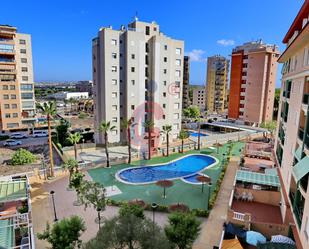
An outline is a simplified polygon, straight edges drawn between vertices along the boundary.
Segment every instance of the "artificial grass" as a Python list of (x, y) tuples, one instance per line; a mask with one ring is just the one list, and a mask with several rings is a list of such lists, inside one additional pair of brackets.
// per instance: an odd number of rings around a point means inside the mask
[[(141, 199), (147, 203), (155, 202), (160, 205), (168, 206), (177, 203), (184, 203), (191, 209), (202, 209), (207, 210), (208, 204), (208, 199), (209, 191), (208, 186), (204, 185), (204, 192), (201, 191), (202, 186), (184, 183), (182, 180), (174, 180), (174, 185), (166, 190), (167, 196), (166, 200), (162, 198), (163, 193), (163, 189), (155, 184), (137, 185), (131, 185), (120, 182), (117, 181), (115, 177), (116, 172), (124, 168), (136, 166), (165, 163), (188, 154), (198, 154), (198, 153), (211, 155), (217, 158), (220, 162), (215, 166), (205, 170), (203, 172), (211, 177), (213, 184), (210, 191), (214, 190), (222, 169), (221, 166), (223, 154), (227, 154), (229, 145), (227, 144), (219, 148), (219, 154), (216, 154), (217, 150), (212, 150), (208, 148), (200, 151), (193, 150), (182, 154), (182, 153), (173, 154), (168, 157), (156, 157), (149, 160), (142, 160), (133, 162), (130, 164), (122, 164), (113, 166), (110, 168), (98, 168), (87, 171), (94, 181), (98, 182), (106, 186), (116, 185), (122, 192), (122, 194), (116, 195), (108, 198), (117, 201), (127, 201), (135, 199)], [(233, 143), (231, 155), (235, 156), (239, 156), (244, 145), (242, 142)]]

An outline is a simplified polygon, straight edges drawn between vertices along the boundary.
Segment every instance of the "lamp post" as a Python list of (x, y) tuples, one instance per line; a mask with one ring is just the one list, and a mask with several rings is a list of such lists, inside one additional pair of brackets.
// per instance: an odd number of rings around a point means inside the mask
[(208, 204), (207, 210), (209, 211), (209, 204), (210, 198), (210, 194), (211, 190), (210, 192), (212, 184), (210, 181), (208, 184), (208, 200), (207, 204)]
[(85, 139), (83, 137), (82, 139), (82, 148), (81, 152), (83, 152)]
[(54, 214), (54, 222), (57, 222), (58, 220), (56, 210), (54, 198), (55, 191), (51, 190), (53, 191), (50, 191), (51, 197), (52, 195), (52, 199)]
[(151, 207), (153, 212), (153, 228), (155, 224), (155, 211), (158, 206), (156, 203), (152, 203)]
[(101, 208), (97, 208), (98, 218), (98, 223), (99, 229), (100, 231), (101, 217), (100, 213), (102, 209)]

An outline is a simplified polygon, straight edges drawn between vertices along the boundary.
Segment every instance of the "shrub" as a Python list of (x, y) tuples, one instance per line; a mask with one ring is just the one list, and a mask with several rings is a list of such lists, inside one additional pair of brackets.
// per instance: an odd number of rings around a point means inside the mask
[(89, 116), (84, 112), (80, 112), (78, 116), (78, 118), (83, 119), (84, 119)]
[(122, 216), (124, 216), (133, 215), (139, 218), (144, 218), (144, 212), (143, 214), (144, 209), (140, 206), (136, 204), (126, 204), (122, 205), (119, 211), (119, 215)]
[(12, 158), (11, 160), (11, 164), (14, 165), (20, 165), (29, 164), (34, 162), (36, 158), (31, 152), (21, 148), (22, 149), (19, 149), (14, 153)]

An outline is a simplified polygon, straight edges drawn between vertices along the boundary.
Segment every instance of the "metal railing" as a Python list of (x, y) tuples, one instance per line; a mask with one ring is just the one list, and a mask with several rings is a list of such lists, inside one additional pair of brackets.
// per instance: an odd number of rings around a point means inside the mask
[(238, 212), (233, 212), (233, 219), (241, 221), (245, 221), (245, 214)]

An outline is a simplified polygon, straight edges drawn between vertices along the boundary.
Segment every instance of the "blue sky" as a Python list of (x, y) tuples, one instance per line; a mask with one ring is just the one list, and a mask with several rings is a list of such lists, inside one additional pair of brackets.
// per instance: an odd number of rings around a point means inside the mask
[[(186, 52), (193, 56), (190, 79), (192, 84), (205, 84), (206, 70), (205, 58), (215, 54), (230, 55), (232, 48), (244, 42), (261, 39), (267, 43), (274, 43), (279, 45), (280, 50), (284, 51), (284, 46), (281, 42), (283, 37), (303, 3), (303, 0), (223, 0), (169, 1), (165, 0), (147, 1), (138, 0), (122, 1), (87, 0), (46, 0), (42, 1), (32, 0), (16, 0), (13, 7), (10, 1), (2, 1), (1, 8), (0, 23), (16, 26), (20, 32), (32, 34), (35, 81), (64, 81), (91, 79), (91, 39), (96, 36), (98, 29), (103, 26), (111, 25), (118, 29), (121, 24), (129, 24), (137, 11), (140, 21), (156, 21), (164, 33), (171, 37), (184, 40)], [(279, 85), (280, 71), (278, 71), (278, 80), (277, 85)], [(15, 11), (4, 11), (13, 9)]]

